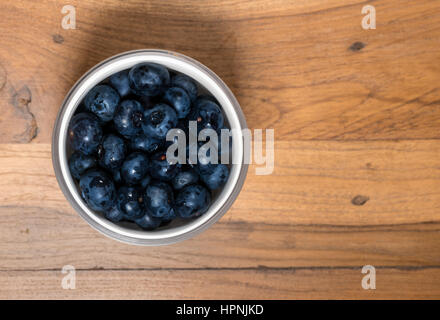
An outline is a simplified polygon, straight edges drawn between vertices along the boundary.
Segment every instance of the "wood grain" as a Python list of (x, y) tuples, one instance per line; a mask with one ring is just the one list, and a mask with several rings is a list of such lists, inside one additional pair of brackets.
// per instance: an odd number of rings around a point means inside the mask
[(195, 269), (216, 268), (222, 269), (235, 268), (280, 268), (301, 267), (305, 268), (326, 267), (349, 267), (360, 268), (364, 265), (406, 267), (440, 266), (440, 259), (437, 253), (440, 248), (439, 223), (428, 223), (391, 226), (346, 227), (311, 225), (270, 225), (255, 223), (237, 223), (226, 222), (227, 216), (208, 231), (197, 237), (186, 242), (165, 247), (149, 248), (130, 246), (113, 241), (94, 231), (72, 211), (59, 211), (38, 207), (1, 207), (0, 212), (4, 221), (1, 225), (0, 248), (1, 254), (0, 271), (22, 271), (59, 269), (69, 264), (81, 269), (108, 270), (121, 268), (131, 270), (146, 268), (158, 269), (189, 268)]
[[(275, 166), (273, 174), (265, 176), (255, 176), (255, 165), (251, 165), (245, 185), (238, 200), (225, 218), (229, 221), (282, 224), (361, 225), (379, 225), (417, 223), (439, 221), (440, 193), (440, 140), (418, 140), (393, 142), (385, 141), (358, 142), (354, 141), (293, 141), (289, 142), (277, 141), (275, 148)], [(13, 144), (2, 144), (0, 148), (0, 173), (2, 177), (0, 184), (7, 192), (0, 194), (0, 200), (3, 206), (28, 206), (58, 209), (66, 209), (70, 207), (55, 181), (51, 160), (50, 145), (44, 144), (19, 145)], [(359, 195), (368, 196), (369, 200), (362, 206), (352, 205), (352, 199)]]
[(440, 293), (440, 274), (438, 268), (408, 269), (382, 268), (377, 270), (377, 290), (364, 290), (361, 286), (362, 275), (360, 268), (318, 269), (258, 270), (143, 270), (134, 271), (118, 270), (102, 272), (85, 270), (76, 272), (76, 290), (61, 289), (61, 280), (64, 275), (60, 271), (8, 272), (0, 272), (0, 298), (20, 298), (35, 299), (41, 297), (55, 299), (190, 299), (197, 297), (208, 299), (284, 299), (296, 297), (307, 299), (339, 299), (341, 290), (350, 299), (385, 299), (391, 297), (403, 299), (437, 299)]
[[(377, 299), (382, 298), (440, 298), (440, 158), (440, 64), (440, 2), (435, 0), (306, 0), (138, 1), (68, 1), (77, 8), (77, 30), (63, 30), (60, 24), (64, 2), (20, 0), (1, 3), (0, 24), (0, 298), (231, 298), (254, 299), (335, 298)], [(194, 239), (171, 246), (152, 248), (129, 246), (106, 238), (89, 227), (68, 204), (58, 186), (52, 168), (50, 146), (53, 123), (65, 94), (81, 75), (99, 61), (120, 52), (140, 48), (160, 48), (178, 51), (201, 61), (221, 76), (238, 98), (250, 128), (275, 128), (275, 168), (272, 175), (258, 177), (252, 164), (243, 190), (231, 209), (215, 226)], [(377, 268), (377, 289), (369, 292), (361, 288), (361, 267), (367, 263)], [(368, 3), (374, 5), (377, 12), (377, 30), (361, 29), (361, 8)], [(77, 290), (61, 289), (61, 267), (68, 264), (77, 267)]]

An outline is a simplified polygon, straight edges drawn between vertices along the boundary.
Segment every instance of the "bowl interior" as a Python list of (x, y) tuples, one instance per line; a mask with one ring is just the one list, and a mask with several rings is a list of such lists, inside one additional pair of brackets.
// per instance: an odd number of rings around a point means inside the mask
[[(191, 222), (199, 218), (192, 219), (188, 219), (176, 218), (169, 223), (154, 230), (150, 231), (144, 230), (134, 223), (129, 221), (123, 221), (116, 223), (110, 222), (128, 230), (137, 230), (143, 232), (150, 233), (154, 233), (162, 230), (166, 230), (182, 226)], [(209, 91), (203, 86), (200, 83), (196, 82), (198, 89), (199, 95), (211, 95), (211, 92)], [(216, 201), (220, 194), (223, 188), (211, 192), (212, 198), (212, 202)], [(66, 137), (65, 143), (66, 145), (66, 153), (68, 159), (70, 156), (73, 152)], [(95, 214), (105, 220), (104, 213), (96, 211), (90, 210)], [(226, 127), (229, 127), (229, 122), (223, 111), (223, 107), (219, 104), (222, 109), (223, 114), (225, 119), (225, 123)], [(80, 193), (79, 185), (72, 176), (72, 181), (75, 181), (75, 185), (78, 193)], [(230, 153), (228, 166), (231, 170), (232, 155)], [(176, 74), (180, 74), (182, 73), (171, 69), (169, 70)], [(80, 101), (75, 109), (74, 114), (76, 113), (77, 108), (81, 105), (81, 101)]]
[[(197, 62), (187, 57), (173, 53), (172, 54), (162, 51), (144, 50), (130, 53), (123, 59), (118, 56), (109, 59), (96, 66), (82, 77), (72, 89), (64, 103), (59, 126), (59, 161), (64, 181), (70, 194), (68, 197), (82, 216), (93, 226), (100, 231), (115, 238), (121, 235), (126, 238), (117, 239), (128, 242), (127, 238), (140, 240), (158, 240), (168, 238), (176, 238), (202, 227), (211, 224), (220, 218), (225, 212), (235, 198), (231, 200), (231, 195), (238, 194), (236, 186), (240, 176), (244, 180), (242, 169), (243, 149), (242, 136), (237, 134), (243, 127), (233, 103), (238, 104), (230, 91), (213, 72)], [(189, 220), (176, 218), (170, 223), (153, 231), (147, 231), (143, 230), (135, 224), (130, 222), (121, 222), (116, 224), (104, 218), (103, 213), (91, 211), (80, 196), (80, 192), (77, 184), (70, 174), (67, 164), (71, 152), (67, 138), (67, 128), (71, 118), (89, 90), (106, 79), (112, 74), (132, 67), (141, 62), (154, 62), (164, 65), (172, 72), (186, 74), (195, 80), (199, 87), (199, 94), (210, 94), (216, 98), (223, 112), (227, 126), (232, 129), (232, 148), (230, 156), (230, 176), (224, 187), (212, 193), (212, 202), (208, 212), (198, 218)], [(112, 63), (112, 59), (118, 59), (118, 64)]]

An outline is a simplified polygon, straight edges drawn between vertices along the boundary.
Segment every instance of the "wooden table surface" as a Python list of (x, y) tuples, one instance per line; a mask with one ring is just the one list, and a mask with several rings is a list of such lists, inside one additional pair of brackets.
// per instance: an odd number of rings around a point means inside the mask
[[(113, 0), (63, 1), (1, 0), (0, 29), (0, 298), (229, 298), (288, 299), (311, 298), (440, 298), (440, 0), (331, 0), (121, 1)], [(212, 228), (191, 240), (165, 247), (142, 247), (126, 245), (107, 238), (89, 227), (69, 205), (57, 184), (51, 162), (51, 135), (55, 118), (65, 94), (80, 76), (99, 61), (123, 51), (141, 48), (159, 48), (177, 51), (197, 59), (215, 71), (230, 87), (240, 102), (250, 128), (275, 128), (275, 168), (272, 175), (256, 175), (252, 164), (243, 189), (230, 211)], [(66, 3), (76, 7), (76, 30), (63, 30), (61, 9)], [(377, 16), (377, 29), (365, 31), (361, 26), (364, 5), (374, 5)], [(376, 270), (376, 290), (364, 290), (361, 285), (363, 265), (373, 265)], [(61, 287), (63, 265), (76, 267), (76, 290), (66, 290)]]

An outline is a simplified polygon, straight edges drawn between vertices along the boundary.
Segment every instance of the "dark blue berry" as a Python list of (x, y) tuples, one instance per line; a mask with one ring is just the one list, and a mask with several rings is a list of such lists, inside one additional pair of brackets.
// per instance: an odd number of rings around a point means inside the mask
[(199, 178), (198, 173), (193, 169), (191, 168), (185, 171), (178, 172), (176, 176), (173, 178), (172, 183), (174, 190), (179, 190), (189, 185), (194, 184), (198, 182)]
[(124, 140), (120, 137), (113, 134), (108, 134), (110, 135), (105, 136), (101, 145), (98, 151), (99, 163), (102, 167), (112, 171), (120, 167), (125, 159), (126, 152), (126, 148)]
[(229, 169), (226, 165), (222, 164), (203, 164), (199, 163), (197, 167), (200, 175), (200, 179), (204, 182), (207, 187), (212, 190), (216, 190), (217, 189), (225, 184), (229, 176)]
[(171, 85), (177, 87), (184, 89), (187, 93), (189, 97), (192, 102), (196, 100), (198, 93), (198, 89), (196, 83), (189, 77), (183, 74), (179, 74), (172, 77), (171, 81)]
[(128, 75), (128, 70), (123, 70), (125, 71), (122, 71), (112, 75), (109, 80), (110, 84), (115, 88), (121, 97), (125, 97), (126, 96), (130, 93), (130, 89)]
[(120, 98), (118, 93), (111, 87), (106, 85), (97, 85), (89, 91), (84, 100), (85, 106), (87, 110), (95, 114), (101, 121), (106, 122), (112, 120), (117, 106), (119, 103)]
[(133, 187), (123, 186), (117, 192), (117, 205), (119, 209), (124, 215), (125, 218), (129, 220), (133, 220), (141, 217), (144, 213), (143, 203), (142, 196), (139, 190)]
[(121, 184), (122, 182), (122, 178), (119, 167), (118, 169), (116, 169), (112, 171), (113, 179), (115, 184)]
[(153, 153), (159, 150), (164, 144), (164, 140), (160, 140), (149, 136), (142, 133), (142, 134), (136, 136), (130, 139), (130, 148), (135, 151), (143, 151), (149, 153)]
[(170, 76), (168, 70), (164, 67), (160, 65), (153, 63), (145, 63), (134, 66), (130, 71), (128, 76), (131, 89), (137, 94), (143, 96), (155, 96), (162, 93), (164, 86), (168, 86), (170, 81)]
[(139, 102), (135, 100), (123, 100), (119, 105), (116, 110), (113, 120), (116, 130), (122, 135), (129, 138), (138, 134), (142, 132), (143, 108)]
[(79, 113), (73, 117), (70, 123), (68, 133), (68, 137), (71, 146), (73, 150), (78, 151), (84, 154), (88, 155), (93, 153), (97, 151), (99, 145), (102, 139), (103, 133), (98, 119), (93, 115), (89, 113)]
[(103, 211), (109, 210), (115, 203), (116, 197), (116, 192), (114, 184), (112, 180), (104, 171), (97, 169), (91, 169), (83, 174), (80, 179), (79, 186), (81, 191), (81, 195), (88, 205), (92, 210)]
[(199, 133), (203, 129), (212, 129), (220, 133), (220, 129), (223, 128), (224, 122), (224, 118), (220, 108), (216, 103), (208, 100), (203, 100), (196, 106), (189, 116), (189, 120), (197, 121), (197, 128)]
[(113, 206), (113, 207), (105, 212), (105, 217), (109, 220), (113, 222), (117, 222), (121, 221), (124, 217), (123, 213), (121, 212), (117, 206)]
[(123, 163), (121, 169), (121, 175), (123, 179), (126, 183), (130, 185), (134, 185), (140, 183), (144, 179), (147, 174), (149, 170), (149, 162), (148, 157), (144, 154), (140, 152), (134, 152), (128, 156)]
[(152, 216), (168, 220), (175, 217), (174, 204), (174, 198), (172, 189), (167, 183), (163, 182), (153, 182), (148, 185), (145, 191), (144, 200), (146, 208), (150, 211)]
[(215, 103), (218, 104), (218, 101), (211, 95), (199, 95), (196, 100), (195, 99), (194, 105), (196, 108), (205, 101), (210, 101)]
[(79, 152), (75, 152), (70, 156), (69, 161), (69, 167), (71, 174), (74, 178), (79, 179), (82, 174), (89, 169), (95, 167), (97, 162), (95, 157), (91, 155), (85, 155)]
[(146, 175), (141, 181), (140, 183), (141, 187), (145, 189), (149, 184), (151, 181), (151, 177), (148, 175)]
[(177, 122), (177, 117), (176, 113), (174, 109), (167, 105), (168, 104), (158, 104), (151, 109), (144, 110), (144, 117), (142, 127), (145, 134), (157, 139), (165, 139), (166, 135), (168, 131), (176, 126)]
[(169, 105), (173, 107), (176, 112), (178, 118), (181, 119), (185, 118), (190, 112), (191, 102), (189, 97), (185, 90), (181, 88), (177, 87), (171, 87), (165, 91), (164, 98), (163, 96), (164, 101), (168, 103)]
[(162, 221), (160, 218), (154, 217), (148, 212), (146, 212), (143, 216), (134, 220), (136, 224), (145, 230), (153, 230), (160, 226)]
[(160, 152), (153, 155), (150, 160), (150, 174), (152, 178), (164, 181), (169, 181), (173, 179), (179, 171), (181, 165), (177, 164), (171, 164), (167, 159), (165, 153)]
[(208, 210), (211, 200), (210, 192), (203, 186), (196, 184), (185, 186), (178, 194), (176, 198), (175, 207), (176, 212), (180, 217), (185, 218), (191, 218), (200, 216)]

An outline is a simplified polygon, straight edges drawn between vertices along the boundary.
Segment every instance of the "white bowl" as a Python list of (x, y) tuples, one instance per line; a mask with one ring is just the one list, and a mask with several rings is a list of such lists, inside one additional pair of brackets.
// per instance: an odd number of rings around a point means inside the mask
[[(248, 165), (244, 163), (244, 147), (241, 133), (246, 127), (246, 122), (240, 106), (233, 94), (225, 84), (214, 72), (195, 60), (178, 53), (168, 51), (147, 49), (126, 52), (112, 57), (98, 64), (83, 75), (71, 89), (64, 100), (56, 120), (53, 133), (52, 150), (53, 165), (58, 182), (64, 194), (75, 210), (94, 228), (108, 237), (127, 243), (141, 245), (165, 245), (185, 240), (198, 234), (205, 230), (221, 218), (230, 207), (237, 197), (243, 185), (247, 173)], [(232, 161), (229, 178), (222, 190), (214, 194), (210, 208), (204, 215), (192, 220), (174, 220), (168, 225), (153, 231), (143, 231), (132, 223), (120, 223), (116, 224), (106, 219), (103, 215), (90, 209), (81, 197), (78, 187), (71, 175), (68, 166), (69, 147), (67, 141), (67, 132), (69, 123), (77, 108), (89, 90), (113, 74), (143, 62), (151, 62), (160, 64), (178, 73), (186, 74), (195, 80), (219, 102), (228, 123), (232, 131)]]

